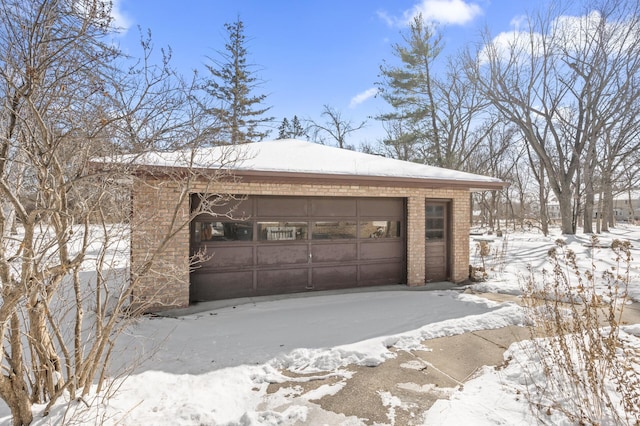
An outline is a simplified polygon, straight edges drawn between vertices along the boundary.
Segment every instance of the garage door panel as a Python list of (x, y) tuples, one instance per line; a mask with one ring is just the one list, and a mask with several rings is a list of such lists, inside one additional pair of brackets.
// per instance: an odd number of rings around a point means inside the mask
[(366, 241), (361, 243), (360, 254), (360, 258), (363, 260), (390, 259), (395, 258), (403, 258), (403, 242), (400, 240), (394, 240), (392, 241)]
[(284, 265), (308, 263), (308, 248), (307, 244), (297, 245), (288, 245), (275, 244), (271, 245), (263, 245), (257, 247), (257, 265)]
[(312, 246), (312, 259), (313, 263), (326, 262), (352, 261), (357, 259), (357, 243), (342, 243), (340, 244), (316, 244)]
[(252, 271), (235, 271), (233, 272), (198, 274), (192, 274), (191, 279), (191, 299), (194, 301), (202, 301), (223, 299), (252, 296), (254, 292), (253, 285), (253, 275)]
[(311, 215), (315, 217), (355, 217), (357, 213), (357, 204), (356, 199), (350, 198), (318, 198), (316, 199), (311, 199)]
[(297, 269), (260, 270), (257, 274), (257, 294), (259, 295), (298, 292), (304, 291), (308, 286), (308, 268), (300, 268)]
[(401, 218), (404, 216), (404, 203), (402, 199), (390, 198), (392, 199), (384, 198), (366, 198), (358, 200), (358, 212), (361, 217), (378, 217)]
[(262, 197), (256, 198), (257, 208), (257, 215), (260, 217), (272, 217), (276, 218), (289, 217), (304, 217), (308, 215), (308, 201), (306, 198), (290, 197)]
[(209, 260), (204, 264), (202, 269), (213, 268), (230, 268), (242, 266), (249, 266), (253, 264), (253, 246), (227, 247), (208, 246), (205, 254), (211, 256)]
[(348, 265), (346, 266), (318, 267), (314, 267), (312, 271), (312, 283), (314, 289), (319, 290), (339, 289), (355, 287), (358, 283), (358, 265)]

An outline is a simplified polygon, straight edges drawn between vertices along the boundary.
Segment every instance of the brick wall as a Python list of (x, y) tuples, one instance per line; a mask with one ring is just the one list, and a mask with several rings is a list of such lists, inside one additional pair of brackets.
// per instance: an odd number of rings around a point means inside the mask
[(182, 191), (181, 185), (174, 182), (148, 179), (143, 182), (137, 181), (133, 191), (131, 238), (131, 279), (134, 284), (133, 303), (148, 311), (189, 306), (189, 199)]
[(470, 223), (470, 197), (467, 191), (461, 196), (457, 194), (451, 197), (452, 201), (451, 206), (452, 211), (451, 215), (453, 222), (452, 230), (451, 253), (452, 258), (451, 261), (452, 266), (451, 279), (454, 282), (461, 282), (467, 280), (469, 276), (469, 245)]
[[(133, 217), (135, 222), (132, 228), (131, 244), (132, 278), (152, 258), (153, 264), (149, 276), (141, 280), (140, 287), (136, 294), (140, 301), (151, 302), (153, 309), (187, 306), (189, 301), (189, 228), (187, 224), (189, 215), (189, 197), (183, 194), (177, 183), (148, 179), (145, 183), (136, 185), (133, 195)], [(190, 193), (218, 193), (260, 195), (323, 196), (376, 197), (402, 197), (407, 199), (407, 285), (412, 286), (425, 285), (425, 199), (450, 200), (451, 216), (451, 281), (460, 282), (468, 279), (469, 251), (469, 190), (386, 187), (330, 184), (322, 185), (286, 183), (266, 183), (220, 182), (213, 186), (209, 183), (199, 182), (190, 189)], [(175, 237), (163, 246), (162, 242), (167, 233), (175, 233)], [(183, 202), (176, 209), (176, 204), (182, 195)]]

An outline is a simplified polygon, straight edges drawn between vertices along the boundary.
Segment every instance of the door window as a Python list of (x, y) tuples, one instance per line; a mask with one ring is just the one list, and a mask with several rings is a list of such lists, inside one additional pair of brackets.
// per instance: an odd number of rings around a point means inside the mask
[(445, 238), (445, 207), (441, 205), (426, 205), (426, 225), (425, 238), (428, 240), (441, 240)]

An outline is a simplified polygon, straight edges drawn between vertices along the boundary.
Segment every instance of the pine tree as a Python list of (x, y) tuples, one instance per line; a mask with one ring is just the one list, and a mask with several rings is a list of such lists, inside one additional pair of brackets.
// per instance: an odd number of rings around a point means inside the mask
[(277, 139), (308, 139), (308, 135), (306, 129), (302, 125), (296, 114), (294, 115), (291, 122), (285, 117), (282, 122), (278, 129), (279, 131)]
[(292, 119), (290, 135), (291, 138), (300, 138), (304, 137), (305, 139), (309, 137), (308, 136), (306, 130), (301, 124), (297, 116), (298, 115), (294, 115), (293, 119)]
[(211, 75), (205, 82), (204, 88), (206, 92), (212, 99), (214, 106), (206, 109), (206, 113), (213, 115), (220, 127), (216, 129), (218, 144), (239, 144), (260, 141), (268, 135), (268, 130), (264, 130), (264, 125), (273, 119), (264, 115), (271, 108), (262, 106), (266, 98), (265, 94), (254, 95), (253, 91), (262, 83), (254, 76), (253, 70), (254, 66), (247, 63), (248, 50), (246, 46), (247, 42), (244, 32), (244, 23), (238, 18), (236, 22), (224, 24), (228, 35), (224, 51), (218, 51), (220, 59), (206, 65)]
[(278, 129), (279, 131), (277, 139), (287, 139), (289, 138), (290, 126), (288, 119), (285, 117), (282, 122)]
[[(434, 96), (434, 79), (432, 75), (432, 64), (442, 50), (441, 37), (418, 15), (414, 19), (407, 34), (403, 35), (405, 45), (393, 44), (393, 53), (401, 62), (400, 67), (383, 64), (380, 68), (382, 81), (378, 83), (380, 96), (394, 108), (392, 112), (379, 115), (376, 118), (386, 123), (388, 127), (402, 126), (401, 131), (390, 132), (383, 142), (390, 148), (414, 153), (412, 160), (423, 162), (437, 162), (430, 158), (433, 144), (437, 144), (437, 129)], [(406, 144), (411, 146), (400, 147)]]

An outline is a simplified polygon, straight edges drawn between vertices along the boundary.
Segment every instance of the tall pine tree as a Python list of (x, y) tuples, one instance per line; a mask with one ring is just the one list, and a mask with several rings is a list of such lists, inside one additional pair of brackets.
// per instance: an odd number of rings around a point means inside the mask
[(380, 114), (376, 118), (382, 121), (388, 130), (384, 143), (393, 152), (399, 151), (411, 154), (408, 159), (440, 165), (438, 159), (434, 159), (433, 148), (437, 144), (438, 128), (436, 117), (435, 82), (432, 72), (433, 63), (442, 50), (441, 38), (430, 25), (423, 20), (422, 15), (417, 15), (413, 20), (407, 33), (403, 35), (404, 44), (393, 44), (393, 53), (400, 61), (400, 65), (391, 65), (385, 62), (380, 68), (382, 81), (377, 83), (380, 96), (393, 108), (392, 112)]
[(224, 51), (218, 51), (219, 60), (210, 59), (212, 63), (206, 65), (211, 75), (205, 82), (204, 88), (207, 94), (212, 98), (213, 106), (206, 109), (206, 113), (213, 115), (219, 127), (215, 130), (217, 140), (212, 143), (223, 144), (239, 144), (260, 141), (268, 135), (269, 131), (264, 126), (273, 120), (265, 115), (270, 108), (262, 105), (267, 95), (253, 93), (262, 83), (254, 74), (255, 66), (247, 63), (247, 42), (244, 32), (244, 24), (238, 17), (237, 22), (224, 24), (228, 36)]

